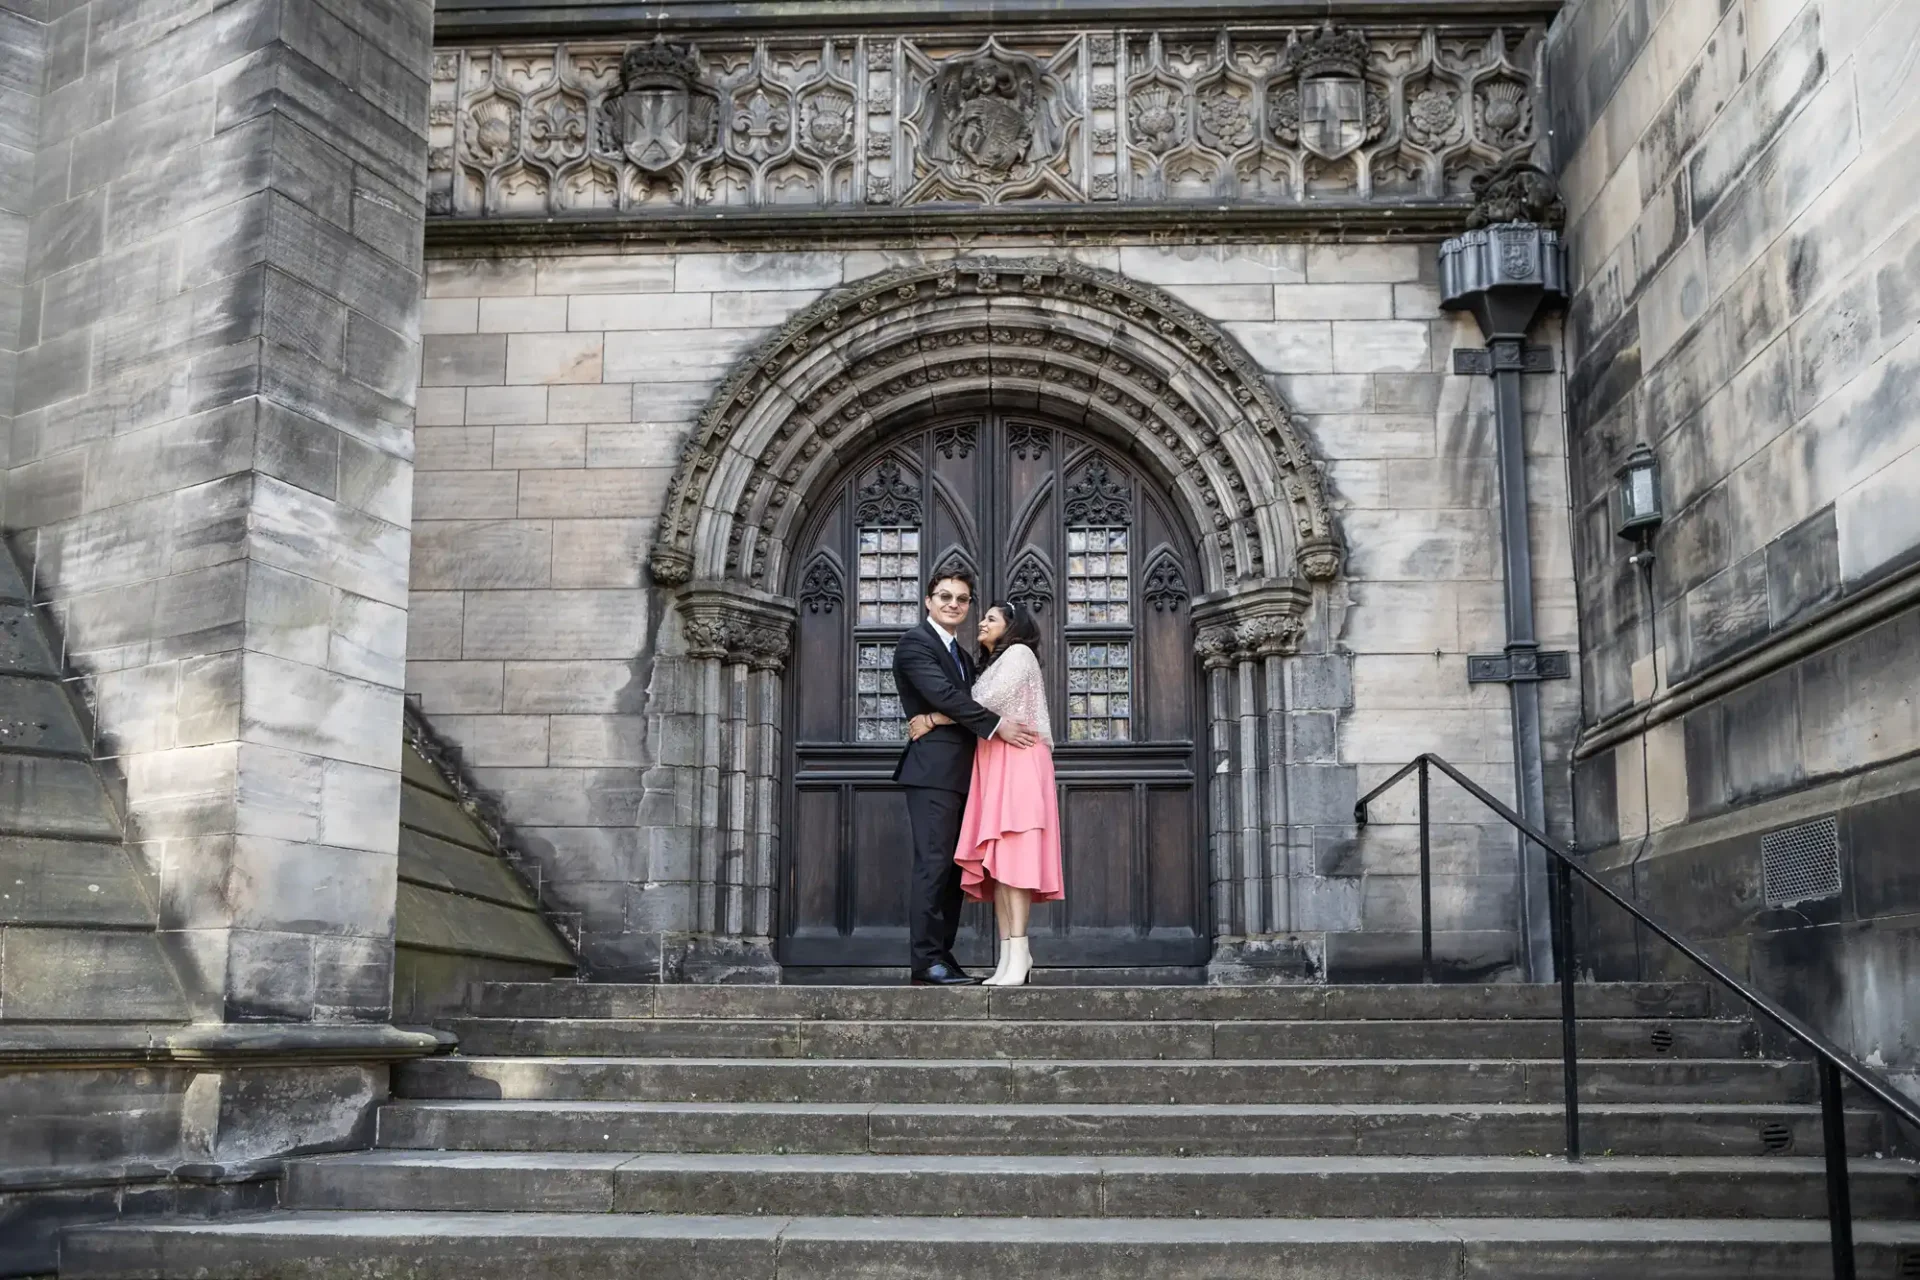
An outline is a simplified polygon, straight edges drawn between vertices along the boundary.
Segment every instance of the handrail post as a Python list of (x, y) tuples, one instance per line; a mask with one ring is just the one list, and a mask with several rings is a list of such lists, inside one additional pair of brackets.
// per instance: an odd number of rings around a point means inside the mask
[(1431, 886), (1431, 849), (1429, 804), (1430, 768), (1426, 757), (1422, 756), (1419, 763), (1418, 779), (1419, 835), (1419, 861), (1422, 961), (1423, 983), (1432, 984), (1436, 981), (1434, 969)]
[(1855, 1280), (1855, 1270), (1847, 1145), (1842, 1092), (1842, 1077), (1836, 1064), (1822, 1056), (1818, 1062), (1821, 1090), (1823, 1137), (1834, 1280)]
[(1550, 891), (1553, 905), (1556, 961), (1560, 977), (1564, 1092), (1567, 1158), (1571, 1164), (1581, 1161), (1580, 1127), (1578, 1101), (1575, 970), (1571, 923), (1572, 878), (1558, 856), (1553, 856), (1550, 851), (1548, 859)]

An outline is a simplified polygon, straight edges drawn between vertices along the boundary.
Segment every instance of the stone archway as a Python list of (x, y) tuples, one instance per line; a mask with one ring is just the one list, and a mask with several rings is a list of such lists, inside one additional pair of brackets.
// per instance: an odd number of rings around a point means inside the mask
[(796, 605), (780, 593), (810, 492), (902, 419), (982, 404), (1035, 410), (1119, 444), (1163, 485), (1198, 539), (1200, 586), (1191, 603), (1196, 649), (1207, 671), (1209, 837), (1215, 936), (1224, 952), (1288, 929), (1285, 774), (1284, 749), (1282, 660), (1297, 646), (1314, 585), (1338, 575), (1343, 551), (1321, 477), (1297, 426), (1256, 364), (1225, 331), (1157, 288), (1065, 260), (973, 259), (897, 269), (837, 290), (793, 317), (738, 366), (709, 401), (684, 449), (649, 557), (655, 584), (672, 592), (672, 607), (661, 628), (650, 715), (661, 754), (646, 786), (666, 824), (642, 816), (651, 842), (694, 864), (687, 978), (778, 976), (770, 952), (778, 845), (781, 684)]
[(837, 290), (794, 317), (741, 364), (709, 402), (684, 450), (650, 557), (654, 578), (662, 586), (733, 580), (761, 590), (779, 579), (801, 494), (850, 450), (865, 447), (891, 418), (984, 393), (1006, 406), (1029, 405), (1127, 437), (1189, 507), (1205, 539), (1206, 591), (1228, 591), (1241, 582), (1299, 574), (1311, 581), (1329, 581), (1340, 568), (1340, 546), (1322, 482), (1299, 431), (1260, 370), (1228, 333), (1157, 288), (1070, 261), (986, 259), (897, 269)]

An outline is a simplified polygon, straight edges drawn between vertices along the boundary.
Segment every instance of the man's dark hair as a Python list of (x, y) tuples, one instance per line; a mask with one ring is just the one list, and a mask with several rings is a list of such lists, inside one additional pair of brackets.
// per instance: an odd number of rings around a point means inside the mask
[(929, 578), (925, 593), (925, 598), (932, 598), (940, 583), (947, 581), (958, 581), (964, 583), (971, 595), (978, 595), (977, 582), (972, 572), (964, 567), (937, 569)]

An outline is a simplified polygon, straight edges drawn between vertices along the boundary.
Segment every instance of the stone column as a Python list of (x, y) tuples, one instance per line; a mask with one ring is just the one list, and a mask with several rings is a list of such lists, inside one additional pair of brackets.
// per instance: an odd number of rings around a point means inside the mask
[(1226, 983), (1300, 980), (1313, 974), (1307, 948), (1293, 934), (1286, 771), (1285, 657), (1295, 649), (1303, 632), (1301, 617), (1311, 596), (1303, 583), (1280, 580), (1253, 584), (1194, 600), (1196, 646), (1207, 672), (1212, 747), (1209, 797), (1213, 851), (1216, 938), (1209, 980)]
[(132, 828), (159, 883), (161, 932), (201, 1020), (382, 1021), (390, 1008), (415, 386), (432, 15), (429, 0), (105, 4), (60, 5), (39, 134), (5, 518), (33, 584), (65, 633), (68, 664), (86, 678), (111, 764), (124, 775)]
[(1203, 662), (1208, 703), (1208, 749), (1200, 767), (1205, 769), (1209, 824), (1209, 883), (1214, 936), (1217, 941), (1240, 933), (1235, 867), (1235, 777), (1232, 769), (1236, 728), (1234, 722), (1230, 631), (1217, 629), (1198, 636), (1195, 643)]
[(708, 731), (702, 736), (700, 864), (697, 910), (684, 952), (676, 965), (663, 966), (663, 974), (689, 981), (778, 981), (781, 973), (772, 951), (774, 881), (778, 862), (778, 721), (783, 670), (791, 638), (795, 612), (791, 602), (732, 583), (695, 585), (684, 590), (677, 600), (690, 653), (703, 669), (702, 686), (713, 690)]

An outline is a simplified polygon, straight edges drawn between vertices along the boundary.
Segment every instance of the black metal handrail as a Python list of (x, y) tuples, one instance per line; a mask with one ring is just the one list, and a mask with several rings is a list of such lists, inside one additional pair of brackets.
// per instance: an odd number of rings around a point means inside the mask
[(1837, 1280), (1855, 1280), (1850, 1191), (1842, 1093), (1844, 1077), (1910, 1124), (1920, 1128), (1920, 1107), (1855, 1058), (1774, 1001), (1752, 989), (1643, 909), (1605, 884), (1562, 847), (1437, 754), (1421, 754), (1357, 801), (1355, 823), (1365, 828), (1371, 802), (1413, 773), (1418, 772), (1422, 965), (1424, 982), (1434, 982), (1431, 910), (1430, 769), (1438, 769), (1549, 855), (1550, 889), (1554, 919), (1554, 959), (1560, 982), (1567, 1156), (1570, 1163), (1581, 1160), (1577, 1087), (1574, 942), (1571, 927), (1572, 879), (1577, 877), (1812, 1051), (1819, 1063), (1824, 1154), (1834, 1275)]

